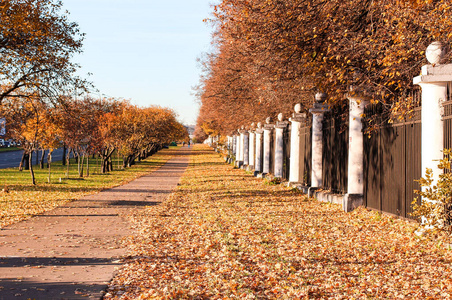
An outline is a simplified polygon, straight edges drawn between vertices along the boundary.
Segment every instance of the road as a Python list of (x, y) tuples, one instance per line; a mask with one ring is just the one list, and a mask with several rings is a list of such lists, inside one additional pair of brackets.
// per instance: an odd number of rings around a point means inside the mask
[[(0, 152), (0, 169), (18, 167), (20, 163), (23, 154), (23, 150), (18, 150), (20, 151), (12, 151)], [(60, 149), (54, 150), (52, 154), (52, 160), (53, 162), (62, 160), (63, 150), (61, 147)], [(33, 164), (37, 163), (36, 157), (36, 153), (33, 153)], [(46, 163), (47, 161), (47, 152), (46, 150), (45, 161)], [(40, 159), (41, 154), (40, 150), (39, 152), (38, 159)]]

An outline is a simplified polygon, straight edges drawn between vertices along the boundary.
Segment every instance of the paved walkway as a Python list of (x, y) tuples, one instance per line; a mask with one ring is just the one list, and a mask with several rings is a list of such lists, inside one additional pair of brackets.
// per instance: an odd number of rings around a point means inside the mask
[(177, 184), (188, 164), (188, 152), (186, 147), (176, 152), (176, 156), (158, 170), (147, 176), (142, 177), (128, 184), (107, 190), (95, 195), (91, 195), (28, 220), (7, 227), (0, 231), (0, 300), (13, 299), (97, 299), (101, 298), (108, 283), (113, 276), (115, 269), (121, 265), (119, 257), (125, 254), (126, 249), (120, 244), (123, 237), (133, 234), (133, 230), (124, 217), (137, 209), (152, 205), (157, 205), (164, 200)]

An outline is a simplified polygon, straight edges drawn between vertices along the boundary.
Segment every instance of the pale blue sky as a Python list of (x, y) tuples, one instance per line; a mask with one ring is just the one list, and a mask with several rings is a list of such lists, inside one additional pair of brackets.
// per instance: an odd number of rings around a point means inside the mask
[(195, 124), (197, 113), (199, 108), (191, 88), (198, 83), (200, 70), (195, 59), (203, 53), (211, 50), (210, 42), (212, 28), (202, 21), (210, 16), (211, 4), (219, 2), (214, 0), (63, 0), (65, 9), (70, 12), (70, 20), (78, 23), (82, 32), (86, 33), (83, 54), (75, 57), (75, 61), (82, 65), (81, 74), (93, 73), (88, 79), (93, 82), (100, 93), (110, 96), (131, 99), (133, 103), (141, 106), (156, 105), (173, 108), (179, 114), (179, 120), (186, 124)]

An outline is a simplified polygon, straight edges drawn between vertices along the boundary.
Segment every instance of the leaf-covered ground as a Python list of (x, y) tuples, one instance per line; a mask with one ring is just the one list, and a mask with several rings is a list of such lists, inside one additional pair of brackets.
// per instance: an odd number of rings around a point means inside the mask
[(309, 298), (342, 299), (447, 299), (452, 296), (452, 251), (435, 241), (417, 237), (414, 233), (416, 224), (360, 208), (351, 213), (344, 213), (339, 206), (308, 199), (297, 191), (280, 185), (273, 185), (224, 163), (217, 153), (197, 145), (188, 170), (180, 185), (167, 202), (151, 207), (131, 217), (140, 234), (129, 239), (129, 255), (109, 287), (105, 299), (302, 299)]

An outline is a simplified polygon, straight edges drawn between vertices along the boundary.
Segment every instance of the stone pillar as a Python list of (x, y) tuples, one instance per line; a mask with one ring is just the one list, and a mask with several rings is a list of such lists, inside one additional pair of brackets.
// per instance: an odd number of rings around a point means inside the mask
[(232, 153), (235, 157), (236, 159), (237, 157), (237, 136), (234, 134), (232, 137)]
[(236, 142), (236, 160), (235, 165), (236, 167), (240, 167), (243, 162), (242, 149), (242, 139), (240, 133), (237, 135)]
[(244, 167), (249, 165), (249, 134), (247, 130), (244, 130), (243, 133), (243, 165)]
[(275, 145), (275, 157), (274, 172), (274, 176), (279, 178), (283, 177), (284, 152), (284, 131), (287, 130), (287, 127), (289, 123), (288, 121), (283, 121), (283, 115), (281, 112), (278, 116), (278, 121), (275, 127), (276, 134)]
[(225, 143), (227, 153), (226, 162), (229, 163), (230, 163), (231, 155), (231, 136), (227, 135), (229, 136), (226, 136), (226, 145)]
[(263, 171), (263, 133), (262, 124), (259, 122), (257, 125), (257, 129), (255, 130), (256, 138), (256, 142), (255, 163), (255, 170), (254, 175), (257, 176), (257, 175), (262, 173)]
[(255, 135), (256, 135), (254, 131), (254, 123), (253, 123), (249, 132), (249, 158), (248, 171), (254, 171), (255, 157)]
[(343, 209), (347, 212), (351, 211), (363, 204), (364, 198), (364, 151), (363, 129), (362, 116), (364, 112), (365, 105), (368, 103), (365, 98), (358, 93), (358, 91), (355, 91), (347, 96), (349, 103), (349, 131), (348, 154), (348, 174), (347, 193), (343, 198)]
[(244, 131), (243, 125), (242, 128), (238, 130), (239, 134), (239, 153), (237, 167), (239, 167), (239, 168), (243, 165), (244, 159), (244, 139), (245, 141), (244, 135)]
[(291, 123), (291, 146), (290, 153), (289, 184), (296, 184), (301, 182), (300, 173), (300, 130), (302, 122), (304, 122), (306, 118), (306, 114), (301, 112), (301, 104), (296, 104), (294, 108), (295, 112), (289, 120)]
[(422, 100), (421, 116), (422, 120), (422, 143), (421, 147), (422, 163), (421, 161), (423, 175), (428, 167), (433, 170), (434, 183), (436, 183), (442, 171), (437, 167), (439, 159), (443, 158), (442, 151), (444, 147), (443, 136), (443, 120), (444, 110), (443, 103), (448, 100), (448, 83), (452, 82), (452, 64), (441, 65), (440, 63), (444, 54), (444, 50), (439, 42), (434, 42), (426, 50), (427, 59), (433, 65), (426, 65), (422, 67), (421, 75), (414, 78), (413, 83), (421, 86), (422, 92), (421, 96)]
[(271, 147), (272, 137), (272, 131), (275, 125), (271, 124), (270, 125), (271, 120), (269, 116), (266, 120), (266, 124), (264, 126), (264, 137), (263, 135), (264, 140), (263, 153), (264, 156), (263, 161), (263, 173), (264, 175), (268, 173), (270, 173)]
[(322, 187), (323, 183), (322, 177), (323, 143), (323, 123), (324, 113), (328, 111), (328, 106), (324, 104), (327, 96), (325, 93), (317, 93), (315, 96), (315, 100), (314, 107), (309, 110), (313, 115), (312, 136), (312, 161), (311, 184), (311, 188), (318, 188)]
[(243, 163), (244, 157), (244, 132), (241, 130), (239, 131), (240, 135), (240, 161), (242, 161)]

